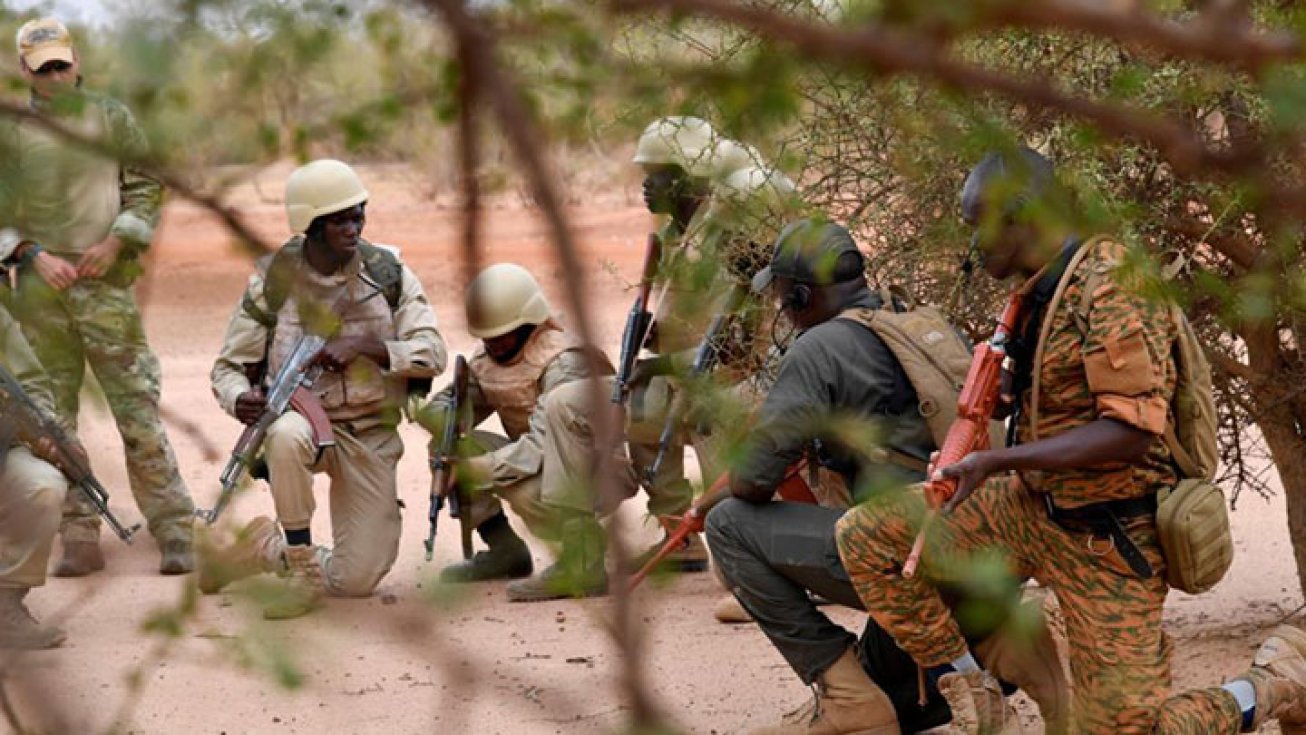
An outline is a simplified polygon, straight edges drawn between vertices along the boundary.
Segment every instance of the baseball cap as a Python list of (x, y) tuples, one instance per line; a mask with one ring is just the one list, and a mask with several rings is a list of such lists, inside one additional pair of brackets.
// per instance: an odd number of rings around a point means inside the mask
[(51, 61), (75, 62), (72, 37), (67, 28), (55, 18), (42, 18), (25, 23), (19, 30), (16, 37), (18, 53), (29, 69), (35, 70)]
[(751, 282), (754, 293), (763, 293), (777, 276), (812, 285), (821, 286), (836, 283), (835, 268), (842, 255), (851, 253), (863, 258), (847, 229), (827, 220), (805, 218), (790, 223), (778, 235), (770, 264), (757, 273)]

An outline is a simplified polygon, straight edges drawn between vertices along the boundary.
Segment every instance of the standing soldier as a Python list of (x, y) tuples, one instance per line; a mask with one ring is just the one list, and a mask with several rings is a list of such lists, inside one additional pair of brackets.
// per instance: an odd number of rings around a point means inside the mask
[[(716, 458), (722, 444), (682, 424), (667, 447), (655, 478), (647, 476), (659, 452), (659, 441), (674, 391), (686, 388), (676, 375), (684, 375), (711, 319), (728, 304), (732, 289), (742, 288), (765, 260), (753, 264), (748, 256), (750, 246), (765, 248), (795, 205), (794, 186), (780, 172), (768, 169), (754, 150), (718, 135), (706, 121), (691, 117), (666, 117), (652, 122), (640, 136), (634, 161), (645, 170), (644, 199), (650, 212), (665, 217), (658, 234), (662, 244), (657, 305), (648, 345), (652, 357), (641, 362), (632, 389), (628, 449), (638, 476), (648, 485), (650, 513), (656, 516), (680, 516), (688, 509), (694, 492), (684, 476), (684, 443), (692, 439), (707, 483), (721, 470)], [(727, 387), (739, 385), (758, 367), (748, 362), (766, 342), (755, 338), (756, 331), (737, 324), (713, 343), (729, 373), (715, 382)], [(705, 569), (708, 556), (696, 534), (668, 558), (668, 566), (685, 572)], [(741, 395), (746, 403), (756, 396)]]
[[(286, 206), (292, 238), (253, 275), (231, 322), (211, 376), (213, 391), (225, 411), (247, 424), (257, 421), (267, 402), (261, 384), (250, 382), (250, 372), (275, 375), (302, 335), (312, 332), (329, 340), (314, 362), (325, 369), (311, 389), (331, 423), (334, 445), (317, 447), (308, 419), (291, 409), (270, 425), (263, 449), (281, 535), (271, 518), (257, 517), (240, 532), (237, 543), (206, 558), (201, 570), (200, 590), (211, 594), (235, 579), (260, 572), (289, 572), (290, 579), (283, 596), (263, 609), (268, 619), (294, 618), (315, 608), (324, 594), (367, 597), (390, 569), (397, 555), (401, 526), (395, 472), (404, 447), (396, 429), (408, 397), (410, 379), (429, 389), (429, 378), (443, 371), (447, 354), (433, 312), (415, 275), (399, 260), (396, 250), (361, 239), (368, 193), (354, 171), (341, 161), (322, 159), (293, 171), (286, 185)], [(310, 525), (316, 507), (312, 482), (319, 471), (329, 476), (334, 549), (313, 546)]]
[[(532, 274), (519, 265), (506, 263), (489, 266), (476, 277), (467, 289), (466, 306), (469, 333), (483, 342), (469, 361), (467, 398), (475, 425), (497, 413), (507, 437), (479, 430), (473, 439), (485, 453), (462, 460), (461, 479), (470, 486), (471, 502), (463, 522), (470, 522), (489, 548), (470, 559), (443, 569), (441, 579), (449, 583), (527, 577), (534, 571), (530, 551), (509, 525), (498, 498), (506, 500), (534, 534), (556, 544), (563, 526), (556, 507), (561, 492), (567, 492), (545, 468), (551, 459), (545, 454), (546, 409), (556, 388), (591, 377), (591, 364), (580, 344), (555, 320), (551, 307)], [(445, 409), (453, 397), (453, 385), (440, 392), (419, 414), (418, 421), (438, 436)], [(597, 595), (602, 589), (595, 585), (588, 591)]]
[[(1177, 373), (1173, 352), (1178, 326), (1167, 307), (1137, 293), (1119, 269), (1126, 249), (1108, 237), (1080, 241), (1052, 206), (1062, 202), (1049, 161), (1025, 147), (989, 155), (969, 174), (962, 192), (962, 217), (975, 228), (985, 270), (996, 279), (1025, 278), (1026, 314), (1007, 350), (1014, 361), (1017, 441), (1013, 446), (974, 452), (935, 476), (957, 479), (956, 495), (929, 531), (924, 576), (948, 580), (982, 559), (1001, 559), (1012, 572), (1031, 575), (1055, 592), (1065, 618), (1074, 691), (1071, 718), (1077, 731), (1095, 733), (1228, 733), (1252, 731), (1275, 717), (1285, 726), (1306, 727), (1306, 633), (1283, 625), (1262, 645), (1249, 671), (1223, 686), (1167, 697), (1171, 646), (1162, 628), (1162, 608), (1168, 589), (1156, 526), (1156, 494), (1177, 482), (1174, 460), (1164, 440)], [(901, 573), (926, 509), (923, 494), (918, 491), (859, 507), (842, 518), (837, 531), (839, 555), (869, 613), (936, 682), (968, 733), (998, 732), (1004, 715), (996, 685), (971, 654), (959, 626), (930, 580)], [(1065, 295), (1053, 309), (1047, 307), (1057, 291)], [(1041, 391), (1030, 390), (1035, 376), (1041, 379)]]
[[(30, 122), (19, 123), (12, 133), (22, 177), (12, 224), (24, 238), (14, 253), (19, 267), (14, 310), (35, 352), (51, 379), (57, 411), (72, 427), (76, 425), (85, 366), (90, 363), (122, 436), (131, 490), (161, 550), (160, 573), (181, 574), (193, 570), (192, 537), (193, 505), (159, 418), (161, 367), (148, 345), (131, 286), (141, 271), (139, 260), (154, 235), (162, 198), (162, 187), (130, 164), (145, 152), (145, 137), (128, 110), (116, 100), (82, 91), (78, 59), (69, 32), (58, 20), (47, 18), (26, 23), (17, 34), (20, 70), (32, 86), (31, 108), (98, 139), (129, 163), (72, 145)], [(99, 546), (100, 522), (91, 503), (77, 495), (69, 495), (60, 531), (64, 553), (54, 572), (55, 576), (82, 576), (104, 568), (104, 559)]]
[[(9, 447), (7, 439), (0, 447), (0, 649), (44, 649), (60, 645), (66, 637), (61, 629), (39, 624), (25, 607), (24, 600), (30, 589), (45, 584), (47, 566), (68, 484), (59, 470), (37, 455), (49, 454), (41, 445)], [(22, 388), (40, 409), (54, 415), (54, 403), (48, 380), (13, 319), (4, 308), (0, 306), (0, 363), (17, 378)], [(6, 398), (0, 393), (0, 416)], [(83, 454), (79, 446), (73, 450)]]

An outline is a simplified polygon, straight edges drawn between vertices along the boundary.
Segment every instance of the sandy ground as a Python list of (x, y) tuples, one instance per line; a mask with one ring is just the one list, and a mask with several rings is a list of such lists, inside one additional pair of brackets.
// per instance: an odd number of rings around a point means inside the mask
[[(517, 605), (507, 603), (501, 583), (476, 586), (457, 599), (432, 593), (435, 570), (458, 557), (455, 527), (446, 519), (433, 564), (423, 559), (426, 503), (425, 434), (410, 427), (402, 431), (408, 451), (400, 466), (400, 493), (407, 505), (399, 561), (372, 598), (334, 601), (310, 618), (273, 625), (258, 620), (239, 593), (202, 598), (174, 639), (144, 629), (146, 621), (184, 601), (187, 581), (156, 575), (157, 553), (148, 537), (129, 548), (105, 538), (109, 571), (85, 580), (53, 580), (30, 599), (39, 617), (62, 620), (71, 637), (63, 649), (25, 656), (5, 685), (19, 717), (34, 730), (57, 732), (123, 731), (145, 733), (369, 733), (452, 732), (507, 733), (594, 732), (616, 730), (629, 714), (619, 683), (619, 660), (606, 632), (609, 600)], [(171, 431), (184, 476), (199, 504), (208, 507), (217, 494), (217, 476), (240, 427), (222, 413), (208, 391), (208, 371), (251, 266), (218, 227), (189, 204), (170, 204), (142, 293), (150, 338), (164, 365), (164, 404), (199, 428), (199, 435)], [(641, 661), (656, 703), (680, 728), (697, 733), (737, 732), (770, 723), (808, 693), (754, 626), (725, 627), (710, 618), (719, 593), (710, 575), (699, 573), (640, 590), (636, 602), (645, 645)], [(1303, 603), (1295, 583), (1282, 499), (1244, 498), (1233, 518), (1238, 552), (1232, 573), (1214, 592), (1198, 597), (1172, 594), (1165, 614), (1175, 642), (1175, 688), (1214, 685), (1242, 670), (1264, 632)], [(469, 349), (461, 308), (462, 272), (458, 247), (458, 213), (450, 203), (417, 198), (415, 177), (399, 168), (370, 168), (365, 174), (373, 193), (367, 235), (373, 241), (397, 244), (424, 284), (454, 350)], [(633, 182), (569, 212), (582, 245), (587, 298), (598, 305), (600, 335), (614, 350), (628, 305), (623, 279), (634, 280), (650, 218), (637, 203)], [(510, 195), (487, 211), (487, 261), (516, 260), (537, 272), (559, 309), (566, 311), (558, 270), (537, 215)], [(113, 508), (125, 519), (139, 519), (125, 482), (119, 441), (107, 412), (91, 398), (83, 410), (84, 436), (101, 479), (114, 493)], [(268, 237), (278, 241), (284, 231), (279, 196), (285, 171), (276, 168), (237, 192), (234, 199)], [(240, 521), (272, 510), (267, 494), (253, 491), (239, 499), (229, 516)], [(276, 671), (302, 673), (300, 687), (288, 691), (277, 682)], [(862, 616), (847, 609), (830, 613), (849, 628), (860, 630)], [(329, 520), (323, 511), (315, 522), (315, 537), (329, 539)], [(644, 510), (638, 499), (622, 511), (635, 522)], [(655, 530), (637, 527), (639, 543), (655, 540)], [(546, 552), (536, 546), (537, 564), (547, 564)]]

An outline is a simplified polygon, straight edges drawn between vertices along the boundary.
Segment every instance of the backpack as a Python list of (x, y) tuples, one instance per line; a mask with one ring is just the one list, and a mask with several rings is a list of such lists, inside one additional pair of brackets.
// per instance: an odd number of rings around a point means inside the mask
[[(958, 400), (972, 361), (972, 348), (935, 306), (915, 305), (897, 288), (885, 288), (881, 290), (882, 305), (879, 309), (857, 308), (840, 313), (839, 318), (851, 320), (873, 331), (886, 345), (902, 367), (917, 396), (920, 415), (925, 419), (937, 447), (942, 447), (950, 428), (957, 416)], [(990, 423), (990, 447), (1002, 447), (1002, 423), (995, 421)]]
[[(1172, 353), (1176, 368), (1176, 384), (1169, 408), (1164, 436), (1180, 481), (1173, 488), (1161, 491), (1157, 498), (1157, 532), (1167, 564), (1167, 580), (1171, 587), (1193, 594), (1206, 591), (1222, 579), (1232, 561), (1233, 549), (1226, 504), (1221, 489), (1212, 482), (1219, 464), (1218, 421), (1209, 364), (1191, 323), (1177, 305), (1171, 305), (1167, 312), (1177, 328)], [(1092, 248), (1106, 238), (1098, 237), (1085, 242), (1070, 261), (1047, 308), (1035, 355), (1030, 418), (1037, 439), (1038, 405), (1040, 378), (1038, 368), (1054, 314), (1074, 273)], [(1087, 332), (1093, 294), (1109, 275), (1114, 264), (1101, 262), (1086, 276), (1079, 301), (1070, 315), (1082, 334)]]

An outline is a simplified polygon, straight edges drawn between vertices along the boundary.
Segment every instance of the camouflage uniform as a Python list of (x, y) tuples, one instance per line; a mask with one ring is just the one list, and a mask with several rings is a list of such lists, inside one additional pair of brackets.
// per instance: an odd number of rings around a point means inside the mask
[[(33, 455), (26, 447), (14, 446), (7, 448), (0, 447), (0, 587), (27, 588), (42, 586), (46, 580), (46, 571), (54, 536), (59, 524), (60, 509), (68, 488), (67, 480), (55, 467)], [(16, 324), (5, 309), (0, 308), (0, 362), (15, 376), (34, 403), (43, 410), (53, 412), (53, 402), (48, 381)]]
[[(500, 498), (506, 499), (535, 535), (548, 539), (557, 537), (556, 516), (550, 510), (563, 492), (556, 482), (547, 483), (549, 406), (557, 401), (556, 390), (573, 384), (584, 386), (591, 373), (589, 360), (579, 344), (552, 319), (537, 328), (510, 365), (503, 365), (492, 360), (480, 346), (469, 361), (468, 396), (475, 426), (497, 412), (507, 436), (477, 430), (473, 439), (486, 452), (482, 461), (489, 474), (486, 484), (472, 490), (471, 506), (465, 521), (476, 527), (501, 512)], [(419, 414), (418, 421), (437, 436), (443, 420), (442, 414), (452, 397), (452, 385), (439, 392)], [(583, 390), (574, 397), (583, 400)]]
[[(57, 412), (75, 427), (85, 366), (91, 365), (123, 438), (130, 488), (158, 543), (190, 540), (193, 506), (159, 416), (161, 369), (148, 344), (131, 287), (140, 270), (139, 259), (152, 238), (163, 198), (160, 184), (137, 170), (71, 145), (27, 122), (7, 130), (18, 163), (21, 185), (10, 203), (10, 223), (24, 238), (41, 244), (48, 253), (75, 263), (87, 249), (113, 234), (124, 242), (116, 262), (102, 278), (80, 278), (63, 292), (48, 286), (32, 266), (19, 271), (14, 309), (36, 354), (50, 376)], [(33, 97), (32, 107), (60, 115), (64, 122), (133, 156), (145, 151), (145, 137), (126, 108), (111, 98), (80, 92), (46, 110), (49, 103)], [(99, 519), (90, 503), (77, 494), (68, 496), (61, 533), (66, 541), (93, 541), (98, 538)]]
[[(1154, 516), (1144, 515), (1126, 521), (1130, 537), (1153, 567), (1153, 576), (1141, 580), (1109, 542), (1067, 529), (1047, 518), (1044, 502), (1049, 496), (1060, 509), (1110, 500), (1145, 497), (1176, 481), (1164, 441), (1157, 439), (1140, 462), (1082, 469), (992, 477), (950, 515), (932, 525), (923, 559), (924, 574), (907, 580), (900, 572), (927, 508), (921, 491), (879, 497), (847, 514), (837, 526), (839, 553), (859, 595), (874, 618), (921, 666), (932, 667), (958, 659), (967, 651), (960, 627), (932, 583), (973, 577), (981, 567), (1034, 578), (1057, 594), (1066, 622), (1073, 686), (1072, 727), (1082, 733), (1238, 733), (1242, 716), (1234, 696), (1221, 689), (1198, 690), (1167, 699), (1171, 645), (1162, 628), (1162, 607), (1167, 591), (1163, 560), (1157, 543)], [(1095, 240), (1088, 256), (1070, 277), (1061, 308), (1043, 318), (1053, 320), (1039, 369), (1043, 386), (1037, 436), (1047, 438), (1102, 418), (1110, 418), (1158, 436), (1163, 432), (1176, 372), (1170, 350), (1176, 329), (1163, 308), (1132, 292), (1115, 271), (1124, 247), (1108, 240)], [(1073, 313), (1086, 281), (1094, 271), (1100, 276), (1086, 324), (1078, 324)], [(1033, 437), (1026, 409), (1018, 421), (1020, 440)], [(1022, 393), (1022, 408), (1029, 409), (1029, 391)]]

